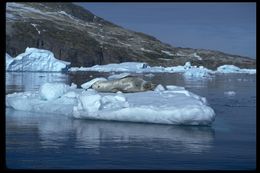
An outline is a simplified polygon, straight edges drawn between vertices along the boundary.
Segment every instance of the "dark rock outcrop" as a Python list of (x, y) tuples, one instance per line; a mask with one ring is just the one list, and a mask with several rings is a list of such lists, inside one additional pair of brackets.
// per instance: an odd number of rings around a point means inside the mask
[(255, 68), (256, 64), (255, 60), (247, 57), (227, 54), (217, 51), (200, 49), (182, 48), (172, 46), (161, 42), (157, 39), (151, 36), (141, 33), (128, 30), (114, 24), (96, 16), (87, 10), (81, 7), (71, 3), (7, 3), (6, 10), (6, 49), (7, 53), (14, 57), (23, 52), (28, 47), (33, 47), (45, 49), (52, 51), (56, 58), (71, 62), (71, 66), (92, 66), (96, 64), (100, 64), (117, 63), (129, 61), (146, 62), (150, 65), (172, 66), (183, 65), (186, 61), (190, 61), (194, 65), (202, 65), (208, 68), (214, 69), (221, 65), (228, 64), (232, 64), (242, 68)]

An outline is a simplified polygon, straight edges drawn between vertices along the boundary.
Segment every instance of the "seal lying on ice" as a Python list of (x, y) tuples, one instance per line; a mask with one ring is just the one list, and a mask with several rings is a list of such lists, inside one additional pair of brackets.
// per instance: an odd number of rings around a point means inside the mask
[(94, 83), (91, 87), (97, 91), (102, 92), (116, 92), (120, 91), (126, 93), (136, 92), (140, 92), (149, 90), (153, 90), (155, 88), (155, 84), (153, 84), (150, 82), (146, 81), (141, 78), (133, 76), (128, 76), (118, 79), (103, 81), (105, 80), (100, 80)]

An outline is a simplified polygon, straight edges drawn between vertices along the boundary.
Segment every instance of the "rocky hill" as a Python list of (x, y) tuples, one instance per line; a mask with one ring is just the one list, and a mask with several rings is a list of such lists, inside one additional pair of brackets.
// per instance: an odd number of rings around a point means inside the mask
[(16, 56), (24, 51), (28, 47), (33, 47), (45, 49), (52, 51), (57, 59), (71, 62), (71, 66), (92, 66), (98, 64), (118, 63), (127, 61), (146, 62), (152, 66), (156, 65), (169, 66), (183, 65), (186, 61), (190, 61), (194, 65), (202, 65), (208, 68), (213, 69), (221, 65), (228, 64), (232, 64), (242, 68), (255, 68), (256, 64), (255, 60), (250, 58), (236, 55), (232, 55), (217, 51), (200, 49), (174, 47), (168, 44), (163, 43), (154, 37), (141, 33), (128, 30), (103, 19), (93, 14), (89, 11), (79, 6), (72, 3), (7, 3), (6, 8), (6, 52), (12, 56)]

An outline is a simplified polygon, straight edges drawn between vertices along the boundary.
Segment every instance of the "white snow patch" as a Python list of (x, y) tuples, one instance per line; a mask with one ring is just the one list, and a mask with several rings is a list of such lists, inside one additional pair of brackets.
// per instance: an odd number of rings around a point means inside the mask
[(41, 33), (39, 29), (38, 31), (37, 24), (35, 24), (31, 23), (31, 25), (35, 28), (39, 35)]
[(59, 11), (58, 13), (69, 17), (70, 18), (74, 20), (76, 18), (72, 16), (64, 11)]
[(118, 40), (118, 43), (126, 46), (130, 46), (128, 47), (132, 46), (132, 45), (125, 43), (124, 43)]
[(174, 56), (174, 54), (173, 54), (168, 51), (161, 50), (161, 52), (167, 54), (169, 56)]
[(149, 53), (154, 51), (143, 48), (140, 48), (141, 51), (148, 52)]
[(75, 83), (71, 83), (71, 84), (70, 88), (75, 89), (77, 88), (77, 85)]
[(196, 51), (193, 55), (194, 58), (195, 56), (198, 60), (202, 60), (202, 58), (198, 55), (197, 55)]

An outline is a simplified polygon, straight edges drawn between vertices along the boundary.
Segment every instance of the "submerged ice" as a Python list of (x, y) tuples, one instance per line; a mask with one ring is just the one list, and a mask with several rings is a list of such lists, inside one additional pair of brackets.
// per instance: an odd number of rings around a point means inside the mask
[(77, 89), (74, 84), (70, 86), (62, 83), (45, 83), (40, 87), (39, 91), (24, 92), (9, 94), (6, 97), (6, 106), (18, 110), (36, 112), (53, 113), (71, 116), (75, 118), (84, 119), (109, 120), (118, 121), (140, 122), (147, 123), (172, 124), (203, 125), (211, 124), (214, 120), (215, 116), (214, 110), (208, 105), (206, 98), (197, 95), (189, 91), (182, 87), (171, 85), (166, 86), (158, 85), (154, 91), (150, 91), (134, 93), (124, 93), (120, 92), (116, 93), (100, 93), (88, 87), (88, 89), (79, 88)]

